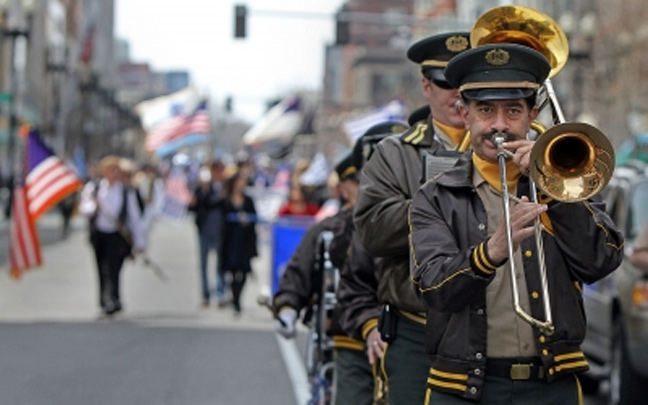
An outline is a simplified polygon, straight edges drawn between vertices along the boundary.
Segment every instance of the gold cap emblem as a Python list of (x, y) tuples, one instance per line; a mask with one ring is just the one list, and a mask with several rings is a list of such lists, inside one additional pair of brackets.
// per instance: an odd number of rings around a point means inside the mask
[(467, 49), (469, 44), (467, 37), (455, 35), (447, 38), (446, 43), (446, 48), (450, 51), (456, 53), (461, 52)]
[(498, 48), (499, 49), (494, 49), (486, 53), (485, 57), (486, 63), (496, 66), (500, 66), (505, 65), (509, 62), (510, 56), (508, 51)]

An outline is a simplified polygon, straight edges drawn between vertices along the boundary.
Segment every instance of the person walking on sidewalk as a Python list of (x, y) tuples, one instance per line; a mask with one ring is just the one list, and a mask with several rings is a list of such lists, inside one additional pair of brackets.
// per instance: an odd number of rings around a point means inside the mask
[(79, 212), (89, 218), (90, 232), (90, 241), (94, 250), (98, 273), (99, 289), (99, 304), (104, 314), (110, 316), (122, 310), (122, 304), (120, 294), (120, 273), (125, 259), (130, 256), (142, 252), (145, 246), (144, 233), (140, 223), (140, 212), (134, 190), (120, 181), (120, 158), (116, 156), (109, 156), (102, 159), (100, 165), (102, 177), (98, 181), (88, 182), (81, 192)]
[(210, 251), (214, 249), (216, 253), (215, 276), (215, 284), (216, 298), (220, 306), (225, 306), (225, 282), (222, 269), (222, 258), (220, 254), (221, 248), (221, 236), (223, 232), (223, 221), (222, 217), (224, 165), (219, 159), (211, 163), (209, 169), (203, 168), (199, 174), (199, 184), (195, 189), (189, 207), (195, 214), (195, 222), (198, 230), (199, 248), (199, 254), (202, 306), (205, 307), (209, 306), (211, 296), (208, 272), (208, 260)]
[(254, 203), (251, 197), (246, 194), (247, 180), (240, 172), (236, 172), (226, 180), (224, 185), (225, 197), (223, 204), (223, 214), (224, 222), (222, 240), (222, 269), (226, 276), (230, 276), (231, 284), (232, 300), (235, 316), (239, 316), (241, 312), (241, 297), (247, 276), (252, 271), (251, 264), (251, 258), (258, 256), (256, 226), (257, 217)]

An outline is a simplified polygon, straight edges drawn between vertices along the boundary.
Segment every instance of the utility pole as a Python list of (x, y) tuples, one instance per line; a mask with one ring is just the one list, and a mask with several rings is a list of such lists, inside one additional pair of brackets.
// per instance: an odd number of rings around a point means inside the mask
[(23, 8), (20, 0), (12, 0), (9, 6), (7, 22), (1, 33), (3, 38), (5, 59), (7, 63), (4, 74), (5, 84), (5, 92), (9, 99), (7, 115), (8, 121), (7, 168), (9, 172), (10, 183), (9, 187), (13, 188), (16, 180), (22, 177), (23, 165), (21, 159), (17, 159), (18, 152), (17, 147), (17, 139), (18, 117), (21, 112), (23, 87), (27, 53), (27, 42), (28, 30)]

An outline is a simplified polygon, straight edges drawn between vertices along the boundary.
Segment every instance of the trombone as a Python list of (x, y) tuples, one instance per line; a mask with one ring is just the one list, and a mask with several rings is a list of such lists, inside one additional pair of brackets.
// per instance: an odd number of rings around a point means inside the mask
[[(501, 43), (514, 43), (527, 46), (543, 54), (550, 63), (551, 69), (548, 77), (538, 93), (546, 98), (539, 104), (539, 110), (551, 105), (555, 125), (547, 130), (542, 124), (535, 122), (531, 126), (539, 135), (532, 149), (530, 157), (530, 180), (531, 200), (538, 203), (537, 188), (553, 199), (564, 202), (582, 201), (600, 192), (610, 179), (614, 168), (614, 149), (605, 135), (594, 126), (584, 123), (566, 122), (552, 84), (551, 80), (566, 64), (569, 52), (566, 35), (554, 20), (539, 11), (523, 6), (501, 6), (489, 10), (478, 19), (471, 30), (470, 41), (473, 48), (484, 44)], [(520, 306), (518, 287), (516, 282), (510, 216), (510, 199), (516, 199), (509, 193), (506, 178), (506, 160), (513, 154), (501, 146), (505, 140), (504, 134), (496, 134), (493, 139), (498, 149), (498, 161), (502, 186), (503, 206), (507, 237), (514, 310), (524, 321), (540, 329), (543, 334), (550, 335), (554, 332), (542, 238), (542, 224), (538, 218), (534, 224), (545, 320), (535, 319)]]

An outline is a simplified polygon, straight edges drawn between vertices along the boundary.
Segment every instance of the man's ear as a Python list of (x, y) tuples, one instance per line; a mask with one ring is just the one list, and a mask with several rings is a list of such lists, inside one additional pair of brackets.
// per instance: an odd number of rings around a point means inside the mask
[(461, 99), (457, 101), (457, 105), (456, 107), (460, 116), (464, 122), (465, 128), (468, 129), (468, 105)]
[(533, 122), (539, 114), (540, 111), (537, 105), (531, 109), (531, 110), (529, 114), (530, 118), (530, 121)]
[(432, 90), (430, 81), (428, 80), (423, 76), (421, 78), (421, 87), (423, 96), (427, 99), (431, 98), (430, 93)]

